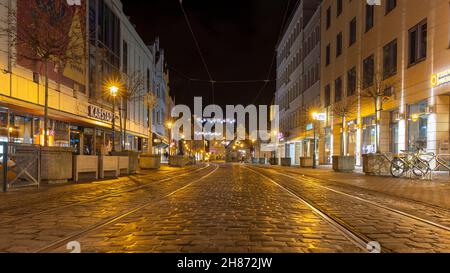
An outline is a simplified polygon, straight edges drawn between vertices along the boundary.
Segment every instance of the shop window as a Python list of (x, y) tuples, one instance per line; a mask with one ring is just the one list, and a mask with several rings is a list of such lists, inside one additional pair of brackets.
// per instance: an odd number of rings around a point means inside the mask
[(370, 116), (372, 117), (367, 117), (363, 119), (362, 148), (362, 154), (371, 154), (376, 153), (376, 131), (375, 116)]
[(391, 116), (390, 135), (390, 152), (396, 154), (400, 153), (399, 148), (399, 121), (400, 113), (397, 111), (393, 111), (395, 112), (391, 112)]
[(428, 118), (429, 116), (427, 112), (428, 105), (426, 100), (417, 104), (411, 105), (408, 108), (409, 113), (408, 124), (408, 140), (409, 150), (414, 151), (418, 149), (416, 148), (420, 148), (427, 149), (428, 122)]
[(347, 153), (350, 155), (356, 155), (357, 151), (356, 152), (357, 142), (357, 120), (353, 120), (349, 122), (348, 121), (347, 127), (348, 125), (347, 136), (347, 145), (348, 145), (347, 149)]
[(326, 164), (331, 164), (332, 162), (332, 156), (333, 152), (332, 149), (332, 132), (331, 128), (327, 127), (326, 129), (325, 127), (325, 159), (324, 159)]

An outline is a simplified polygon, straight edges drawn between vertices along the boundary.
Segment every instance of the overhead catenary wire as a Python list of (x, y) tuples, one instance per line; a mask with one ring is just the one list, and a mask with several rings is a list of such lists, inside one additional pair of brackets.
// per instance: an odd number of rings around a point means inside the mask
[[(271, 79), (267, 80), (263, 79), (249, 79), (241, 80), (238, 79), (234, 80), (215, 80), (214, 83), (217, 84), (254, 84), (268, 82), (273, 82), (277, 80), (275, 79)], [(210, 83), (210, 80), (206, 79), (204, 79), (194, 78), (189, 76), (175, 68), (169, 65), (168, 66), (169, 70), (171, 70), (176, 73), (180, 75), (183, 78), (187, 80), (192, 82), (205, 83)]]
[[(255, 104), (270, 81), (270, 77), (277, 54), (276, 45), (275, 45), (274, 51), (270, 66), (269, 67), (266, 78), (266, 81), (264, 81), (264, 84), (258, 92), (255, 98), (252, 102), (252, 104)], [(287, 6), (286, 6), (281, 24), (279, 32), (277, 36), (277, 40), (276, 44), (279, 42), (282, 36), (282, 33), (285, 26), (289, 11), (290, 3), (291, 5), (291, 0), (288, 0)], [(297, 3), (300, 1), (301, 0), (298, 0)]]
[(194, 32), (188, 16), (183, 6), (182, 0), (179, 1), (180, 7), (184, 16), (186, 22), (189, 29), (191, 33), (195, 44), (202, 61), (206, 71), (208, 75), (211, 86), (212, 92), (212, 101), (214, 105), (215, 99), (215, 90), (214, 86), (215, 82), (211, 74), (204, 56), (200, 47), (198, 41)]

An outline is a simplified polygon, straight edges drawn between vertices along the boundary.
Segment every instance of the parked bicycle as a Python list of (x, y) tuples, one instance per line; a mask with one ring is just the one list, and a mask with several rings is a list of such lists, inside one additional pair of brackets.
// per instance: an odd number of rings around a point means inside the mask
[(417, 152), (402, 151), (402, 154), (393, 158), (391, 162), (390, 171), (392, 176), (398, 178), (402, 177), (406, 175), (412, 176), (413, 173), (416, 177), (421, 177), (423, 178), (430, 175), (432, 171), (430, 164), (430, 159), (434, 158), (434, 154), (430, 153), (425, 153), (422, 149)]

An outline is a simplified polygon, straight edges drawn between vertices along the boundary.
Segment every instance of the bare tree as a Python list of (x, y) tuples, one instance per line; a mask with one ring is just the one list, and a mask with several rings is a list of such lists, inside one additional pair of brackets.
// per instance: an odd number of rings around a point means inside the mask
[(82, 24), (77, 25), (75, 14), (80, 16), (80, 6), (68, 6), (64, 0), (45, 1), (17, 0), (17, 7), (2, 3), (2, 9), (7, 10), (7, 15), (0, 20), (0, 35), (6, 36), (10, 47), (16, 50), (18, 59), (23, 59), (44, 66), (45, 88), (44, 111), (44, 146), (49, 146), (48, 131), (49, 126), (48, 109), (49, 83), (49, 70), (51, 65), (61, 73), (67, 65), (82, 65), (86, 57), (85, 45), (86, 41), (85, 31)]
[(147, 107), (148, 111), (149, 129), (149, 134), (148, 153), (152, 155), (153, 145), (153, 135), (152, 128), (153, 114), (153, 110), (155, 106), (157, 103), (157, 98), (153, 92), (149, 91), (144, 96), (144, 102)]
[(342, 124), (342, 130), (341, 135), (342, 133), (341, 152), (341, 156), (345, 156), (347, 153), (347, 140), (345, 136), (347, 132), (347, 120), (357, 115), (358, 98), (355, 96), (350, 96), (352, 97), (347, 97), (339, 102), (333, 104), (331, 108), (334, 118), (340, 119)]
[[(126, 138), (127, 130), (128, 110), (129, 104), (134, 102), (138, 100), (143, 100), (144, 96), (145, 81), (145, 77), (141, 71), (135, 71), (129, 74), (122, 73), (123, 88), (123, 90), (121, 93), (121, 97), (123, 104), (122, 110), (120, 112), (123, 118), (123, 129), (120, 134)], [(151, 90), (145, 90), (148, 92)], [(121, 148), (124, 149), (124, 147)]]
[(381, 116), (381, 113), (384, 109), (384, 104), (396, 98), (396, 89), (395, 87), (396, 83), (392, 80), (384, 78), (382, 74), (377, 72), (374, 75), (372, 79), (367, 78), (362, 81), (361, 91), (360, 96), (362, 101), (367, 100), (373, 104), (375, 113), (376, 137), (376, 152), (379, 153), (381, 152), (380, 147), (379, 124)]

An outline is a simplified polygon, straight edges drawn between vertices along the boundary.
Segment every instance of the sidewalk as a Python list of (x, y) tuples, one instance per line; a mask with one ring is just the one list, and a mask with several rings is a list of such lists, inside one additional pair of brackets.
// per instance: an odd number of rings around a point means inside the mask
[(433, 181), (421, 180), (414, 180), (405, 178), (399, 179), (391, 177), (367, 176), (359, 169), (352, 173), (338, 173), (333, 171), (330, 166), (321, 166), (317, 169), (302, 168), (296, 167), (281, 167), (277, 166), (276, 169), (288, 169), (289, 171), (308, 176), (354, 186), (361, 188), (397, 196), (401, 198), (406, 198), (441, 207), (446, 209), (450, 209), (450, 176), (446, 173), (438, 174), (434, 176)]

